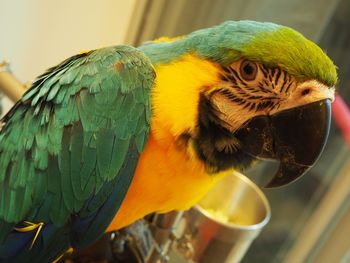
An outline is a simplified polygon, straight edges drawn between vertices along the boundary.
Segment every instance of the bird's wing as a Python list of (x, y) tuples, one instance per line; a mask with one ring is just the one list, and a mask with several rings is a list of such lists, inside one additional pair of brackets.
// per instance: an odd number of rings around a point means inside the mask
[(62, 226), (73, 217), (86, 218), (97, 213), (113, 194), (116, 201), (111, 202), (113, 213), (110, 219), (106, 215), (106, 220), (111, 220), (124, 198), (132, 178), (139, 154), (142, 150), (149, 134), (150, 120), (150, 92), (155, 76), (152, 65), (142, 52), (129, 46), (115, 46), (92, 51), (74, 56), (49, 70), (38, 78), (20, 100), (3, 119), (4, 125), (0, 134), (0, 221), (15, 224), (25, 221), (48, 222), (57, 226)]

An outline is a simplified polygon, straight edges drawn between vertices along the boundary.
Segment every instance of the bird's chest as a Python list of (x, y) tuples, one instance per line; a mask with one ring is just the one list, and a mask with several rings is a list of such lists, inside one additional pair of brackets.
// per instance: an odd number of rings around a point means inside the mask
[(134, 178), (122, 205), (109, 229), (122, 227), (129, 224), (142, 217), (153, 212), (167, 212), (173, 210), (182, 210), (187, 209), (199, 201), (222, 176), (222, 174), (218, 175), (208, 175), (205, 170), (203, 165), (200, 161), (190, 157), (182, 152), (176, 145), (170, 145), (166, 148), (160, 147), (151, 134), (145, 149), (140, 158)]

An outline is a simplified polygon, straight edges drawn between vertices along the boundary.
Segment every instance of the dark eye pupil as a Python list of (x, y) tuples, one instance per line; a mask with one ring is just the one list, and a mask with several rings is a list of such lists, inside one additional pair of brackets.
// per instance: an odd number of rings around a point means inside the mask
[(309, 94), (310, 93), (310, 89), (306, 89), (302, 91), (302, 94), (303, 96)]
[(254, 80), (257, 74), (257, 65), (253, 62), (245, 60), (246, 61), (243, 61), (240, 67), (240, 73), (243, 79), (249, 81)]
[(247, 64), (246, 64), (243, 69), (245, 73), (245, 74), (250, 75), (252, 75), (254, 71), (253, 67), (251, 66), (253, 65)]

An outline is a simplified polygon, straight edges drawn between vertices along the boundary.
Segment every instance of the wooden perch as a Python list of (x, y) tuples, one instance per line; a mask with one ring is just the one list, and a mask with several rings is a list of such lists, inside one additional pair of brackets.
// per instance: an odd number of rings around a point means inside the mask
[(17, 102), (22, 96), (26, 89), (24, 84), (23, 84), (13, 75), (9, 69), (9, 62), (5, 60), (5, 61), (1, 62), (0, 65), (0, 91), (1, 91), (14, 102)]

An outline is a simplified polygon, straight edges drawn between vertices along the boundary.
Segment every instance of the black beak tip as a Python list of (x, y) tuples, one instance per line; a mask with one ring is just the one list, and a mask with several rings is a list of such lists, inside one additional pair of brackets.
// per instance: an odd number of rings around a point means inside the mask
[(329, 134), (331, 117), (331, 101), (327, 99), (319, 101), (294, 108), (285, 110), (269, 116), (261, 115), (253, 118), (248, 123), (235, 133), (235, 137), (240, 141), (243, 146), (242, 149), (247, 153), (256, 158), (278, 160), (280, 164), (279, 170), (273, 178), (265, 187), (269, 188), (278, 187), (289, 184), (304, 175), (316, 162), (323, 150)]
[(327, 99), (300, 107), (289, 111), (282, 112), (273, 117), (273, 128), (277, 131), (274, 135), (275, 143), (275, 150), (280, 161), (280, 167), (274, 178), (264, 187), (269, 188), (284, 186), (294, 181), (303, 175), (314, 165), (324, 149), (328, 136), (330, 128), (331, 116), (331, 101)]
[(273, 178), (268, 184), (263, 187), (266, 188), (275, 188), (285, 186), (295, 181), (300, 178), (311, 168), (310, 166), (306, 166), (294, 164), (295, 165), (287, 164), (281, 164), (278, 171)]

